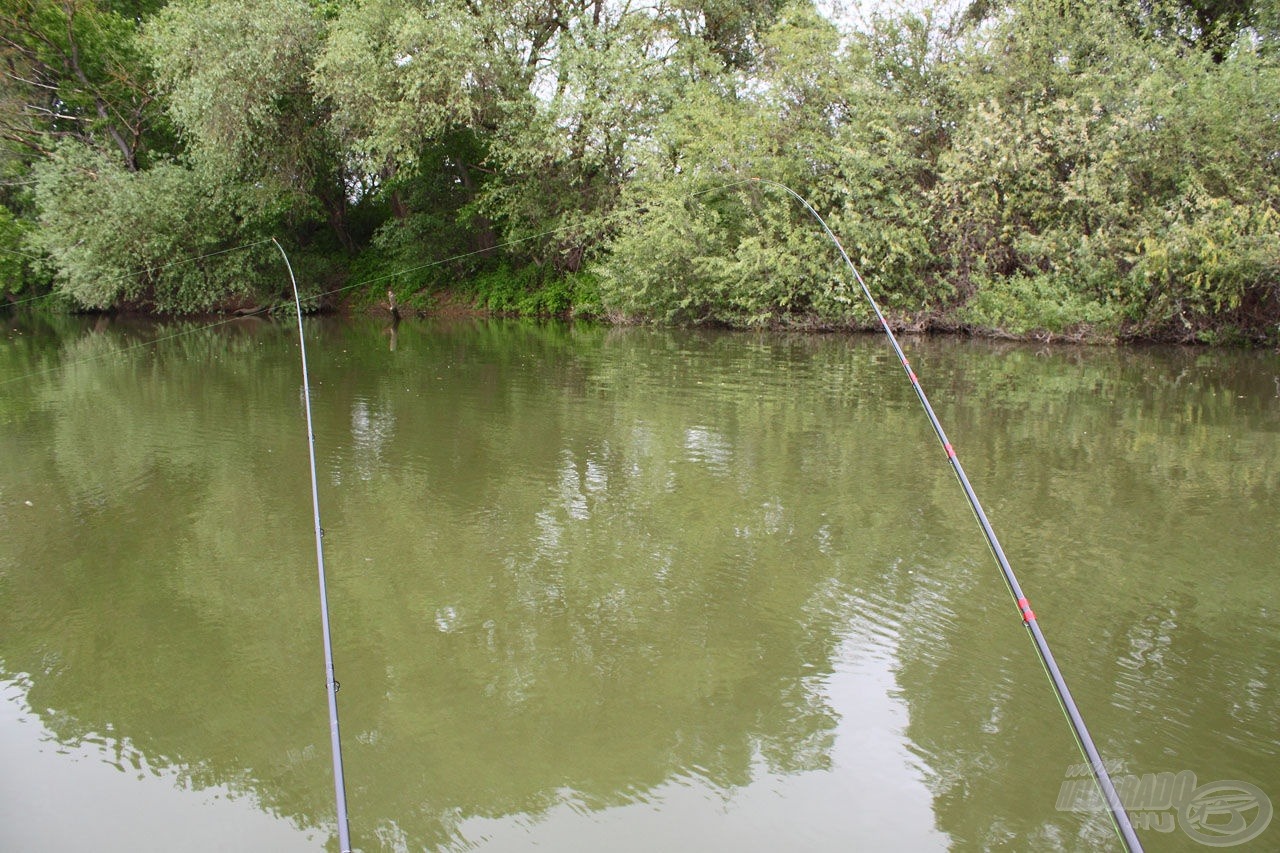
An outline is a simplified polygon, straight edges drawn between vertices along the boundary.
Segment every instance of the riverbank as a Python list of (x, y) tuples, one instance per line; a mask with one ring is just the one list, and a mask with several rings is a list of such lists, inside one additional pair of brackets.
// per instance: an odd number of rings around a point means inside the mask
[[(496, 302), (470, 288), (445, 288), (411, 300), (411, 308), (397, 301), (394, 313), (388, 301), (343, 300), (321, 308), (324, 312), (346, 317), (355, 315), (437, 317), (452, 319), (528, 317), (567, 320), (587, 320), (614, 326), (639, 326), (648, 325), (784, 332), (826, 333), (879, 333), (882, 329), (868, 309), (865, 316), (850, 316), (836, 323), (815, 314), (777, 314), (750, 322), (733, 323), (720, 320), (687, 323), (664, 323), (652, 317), (599, 309), (598, 301), (584, 309), (574, 305), (555, 312), (521, 311), (516, 304)], [(965, 321), (962, 310), (899, 311), (884, 309), (885, 318), (895, 333), (926, 335), (949, 335), (972, 338), (1039, 343), (1063, 343), (1101, 346), (1163, 344), (1218, 347), (1263, 348), (1280, 346), (1280, 328), (1272, 327), (1270, 335), (1246, 332), (1230, 324), (1219, 327), (1188, 322), (1155, 329), (1126, 324), (1115, 327), (1083, 322), (1066, 323), (1057, 328), (1011, 328)]]
[[(378, 300), (312, 298), (304, 301), (303, 313), (337, 317), (382, 317), (389, 323), (408, 318), (436, 318), (449, 320), (530, 319), (588, 322), (617, 327), (644, 326), (819, 334), (879, 334), (883, 330), (874, 318), (851, 317), (836, 323), (814, 315), (782, 315), (747, 324), (713, 320), (704, 322), (666, 323), (650, 317), (570, 307), (559, 311), (521, 311), (514, 307), (492, 307), (475, 293), (460, 289), (444, 289), (414, 300), (410, 306), (397, 301), (394, 312), (388, 299)], [(1136, 327), (1105, 328), (1081, 321), (1058, 329), (1016, 329), (965, 322), (953, 312), (908, 312), (885, 310), (886, 320), (896, 334), (955, 337), (1026, 343), (1113, 346), (1166, 344), (1212, 348), (1280, 349), (1280, 329), (1270, 336), (1244, 333), (1236, 328), (1186, 327), (1143, 330)], [(292, 303), (237, 300), (204, 312), (185, 314), (152, 311), (134, 304), (101, 311), (71, 311), (76, 314), (217, 324), (231, 318), (277, 318), (293, 315)], [(0, 313), (22, 309), (0, 304)], [(42, 307), (27, 306), (27, 310), (43, 311)], [(51, 313), (65, 313), (65, 306)]]

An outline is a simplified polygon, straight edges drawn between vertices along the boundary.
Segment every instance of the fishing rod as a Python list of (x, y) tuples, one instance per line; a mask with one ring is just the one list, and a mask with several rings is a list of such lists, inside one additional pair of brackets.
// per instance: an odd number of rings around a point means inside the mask
[(1142, 847), (1114, 785), (1025, 595), (954, 449), (895, 335), (863, 278), (827, 222), (806, 199), (786, 185), (766, 179), (752, 178), (751, 182), (778, 188), (795, 198), (818, 222), (835, 245), (859, 286), (898, 358), (942, 446), (1002, 574), (1021, 617), (1032, 638), (1036, 651), (1053, 687), (1079, 747), (1087, 761), (1110, 814), (1115, 829), (1128, 852), (1141, 853)]
[(323, 552), (323, 531), (320, 518), (313, 423), (310, 400), (309, 379), (299, 293), (291, 264), (284, 249), (275, 238), (271, 238), (284, 259), (291, 281), (298, 324), (312, 491), (312, 500), (326, 675), (332, 758), (339, 844), (342, 853), (352, 853), (348, 821), (337, 702), (339, 682), (335, 679), (325, 570)]

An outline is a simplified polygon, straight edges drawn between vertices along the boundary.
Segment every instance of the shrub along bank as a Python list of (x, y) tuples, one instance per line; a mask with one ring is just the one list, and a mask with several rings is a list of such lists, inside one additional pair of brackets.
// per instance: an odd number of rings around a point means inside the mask
[(865, 328), (871, 318), (830, 241), (794, 199), (753, 177), (784, 183), (809, 200), (829, 223), (898, 325), (1018, 336), (1276, 343), (1280, 318), (1280, 14), (1270, 3), (977, 2), (948, 18), (926, 11), (834, 24), (808, 3), (752, 0), (618, 6), (595, 1), (471, 4), (455, 0), (130, 0), (76, 0), (62, 5), (0, 0), (7, 74), (0, 99), (0, 299), (50, 298), (67, 307), (185, 313), (275, 303), (287, 287), (268, 237), (285, 242), (316, 305), (396, 305), (420, 311), (447, 300), (501, 313), (595, 316), (613, 321), (813, 328)]

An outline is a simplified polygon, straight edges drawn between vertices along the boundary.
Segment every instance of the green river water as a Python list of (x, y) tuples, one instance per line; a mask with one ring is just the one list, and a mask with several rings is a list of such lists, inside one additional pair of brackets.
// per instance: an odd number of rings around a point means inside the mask
[[(612, 851), (1119, 850), (1105, 815), (1069, 805), (1082, 760), (1021, 621), (939, 445), (886, 341), (877, 337), (708, 333), (490, 321), (310, 322), (306, 327), (351, 832), (358, 850)], [(247, 319), (211, 328), (97, 320), (0, 318), (0, 849), (7, 851), (336, 850), (335, 810), (296, 326)], [(1175, 774), (1199, 787), (1226, 780), (1262, 796), (1215, 813), (1220, 839), (1254, 832), (1280, 798), (1280, 365), (1275, 353), (1052, 347), (909, 338), (903, 344), (991, 518), (1105, 759), (1135, 786), (1130, 811), (1148, 850), (1200, 850), (1213, 828), (1151, 788)], [(1236, 849), (1280, 850), (1280, 820)]]

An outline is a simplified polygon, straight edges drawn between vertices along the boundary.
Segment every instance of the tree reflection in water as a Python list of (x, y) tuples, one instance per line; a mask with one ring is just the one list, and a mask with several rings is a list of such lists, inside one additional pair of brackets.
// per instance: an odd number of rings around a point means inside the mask
[[(404, 321), (391, 353), (377, 324), (312, 323), (313, 397), (353, 834), (362, 849), (519, 845), (535, 837), (584, 846), (602, 833), (702, 848), (720, 831), (744, 848), (784, 843), (764, 819), (821, 850), (907, 831), (929, 846), (1104, 844), (1100, 821), (1053, 809), (1064, 769), (1079, 760), (961, 498), (888, 354), (875, 339), (678, 333), (483, 322), (443, 325)], [(27, 702), (60, 743), (123, 737), (153, 767), (181, 768), (189, 785), (248, 791), (264, 809), (316, 828), (332, 821), (320, 652), (296, 353), (288, 332), (266, 323), (184, 334), (140, 352), (117, 352), (155, 329), (62, 330), (61, 349), (14, 343), (0, 351), (0, 379), (62, 365), (0, 387), (0, 455), (11, 461), (0, 494), (0, 656), (5, 674), (28, 673)], [(912, 356), (1029, 590), (1103, 749), (1143, 771), (1186, 768), (1275, 790), (1276, 690), (1264, 672), (1280, 658), (1274, 615), (1254, 612), (1241, 629), (1233, 584), (1212, 585), (1224, 562), (1275, 566), (1275, 532), (1258, 534), (1280, 491), (1272, 410), (1251, 398), (1256, 370), (1248, 355), (1053, 351), (916, 340)], [(1230, 557), (1204, 550), (1207, 530), (1238, 529)], [(1275, 572), (1252, 583), (1256, 601), (1276, 601)]]

